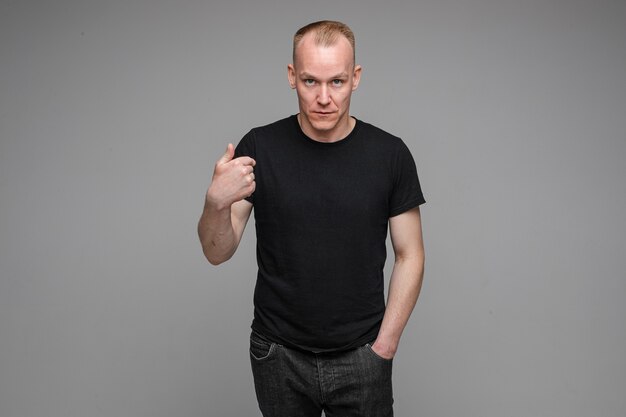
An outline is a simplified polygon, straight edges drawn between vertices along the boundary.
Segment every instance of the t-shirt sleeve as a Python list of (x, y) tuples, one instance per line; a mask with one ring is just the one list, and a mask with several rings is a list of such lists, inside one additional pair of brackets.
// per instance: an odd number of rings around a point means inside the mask
[[(254, 137), (255, 139), (254, 130), (250, 130), (241, 140), (235, 149), (235, 158), (243, 156), (247, 156), (256, 159), (255, 144)], [(254, 204), (254, 193), (250, 196), (245, 198), (245, 200), (253, 204)]]
[(393, 217), (420, 205), (426, 202), (425, 201), (418, 176), (415, 162), (408, 148), (402, 141), (396, 152), (395, 162), (392, 170), (394, 177), (394, 184), (389, 206), (389, 217)]

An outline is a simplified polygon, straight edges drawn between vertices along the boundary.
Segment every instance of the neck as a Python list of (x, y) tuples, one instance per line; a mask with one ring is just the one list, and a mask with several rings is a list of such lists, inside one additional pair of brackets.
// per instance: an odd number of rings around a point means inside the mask
[(300, 127), (305, 135), (314, 140), (320, 142), (331, 143), (340, 141), (347, 137), (354, 128), (356, 124), (356, 120), (352, 117), (348, 115), (344, 123), (340, 123), (331, 130), (327, 131), (320, 131), (315, 129), (302, 118), (301, 113), (297, 113), (297, 119)]

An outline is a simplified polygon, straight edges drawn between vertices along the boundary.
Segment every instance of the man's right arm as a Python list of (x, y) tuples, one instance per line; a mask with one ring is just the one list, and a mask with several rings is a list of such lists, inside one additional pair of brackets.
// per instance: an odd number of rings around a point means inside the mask
[(216, 163), (211, 184), (207, 190), (203, 212), (198, 224), (198, 232), (204, 255), (211, 264), (217, 265), (231, 258), (238, 246), (252, 209), (252, 204), (244, 199), (254, 193), (255, 187), (253, 168), (255, 164), (254, 158), (244, 157), (234, 158), (234, 145), (229, 144), (226, 153)]

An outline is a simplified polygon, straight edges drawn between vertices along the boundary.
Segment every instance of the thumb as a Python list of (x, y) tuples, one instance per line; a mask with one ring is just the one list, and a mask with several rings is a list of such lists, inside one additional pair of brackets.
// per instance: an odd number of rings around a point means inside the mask
[(234, 148), (233, 144), (229, 143), (227, 147), (226, 152), (218, 161), (218, 164), (223, 164), (228, 162), (232, 160), (234, 156)]

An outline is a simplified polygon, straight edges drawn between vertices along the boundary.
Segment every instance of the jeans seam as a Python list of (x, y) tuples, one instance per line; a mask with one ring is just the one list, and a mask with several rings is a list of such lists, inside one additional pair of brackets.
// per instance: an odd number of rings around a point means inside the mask
[(257, 357), (250, 349), (250, 355), (257, 361), (263, 361), (271, 357), (274, 352), (275, 348), (277, 345), (274, 343), (272, 343), (266, 355), (262, 357)]
[(277, 343), (269, 342), (264, 340), (253, 330), (250, 339), (250, 344), (259, 347), (264, 347), (269, 345), (269, 350), (268, 348), (267, 354), (261, 357), (257, 357), (252, 351), (250, 346), (249, 352), (252, 358), (257, 361), (263, 361), (271, 357), (277, 346)]

